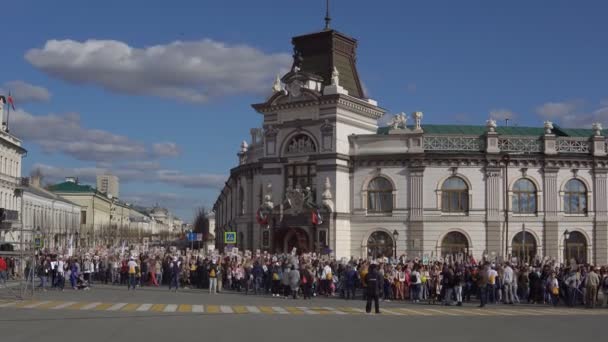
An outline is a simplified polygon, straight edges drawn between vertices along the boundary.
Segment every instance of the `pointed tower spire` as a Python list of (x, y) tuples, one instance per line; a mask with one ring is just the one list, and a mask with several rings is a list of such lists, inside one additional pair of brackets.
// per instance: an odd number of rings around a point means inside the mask
[(328, 0), (326, 0), (326, 15), (324, 19), (325, 21), (325, 26), (324, 30), (330, 30), (330, 24), (331, 20), (330, 13), (330, 1)]

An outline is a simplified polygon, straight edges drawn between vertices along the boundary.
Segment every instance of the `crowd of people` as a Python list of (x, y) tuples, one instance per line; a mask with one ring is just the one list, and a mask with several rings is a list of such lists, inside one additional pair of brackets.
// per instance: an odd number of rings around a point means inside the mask
[[(474, 301), (481, 306), (500, 303), (508, 305), (523, 303), (594, 307), (598, 305), (606, 307), (608, 300), (608, 268), (576, 264), (562, 265), (551, 262), (518, 265), (510, 262), (484, 261), (479, 263), (473, 260), (423, 262), (417, 259), (408, 261), (403, 257), (397, 260), (384, 258), (339, 260), (308, 254), (298, 256), (294, 253), (277, 255), (256, 253), (254, 257), (251, 252), (226, 255), (214, 254), (205, 256), (192, 253), (166, 252), (156, 253), (132, 253), (99, 255), (91, 253), (69, 257), (53, 254), (40, 255), (36, 263), (27, 262), (24, 273), (37, 278), (39, 289), (53, 288), (63, 290), (67, 284), (74, 289), (89, 289), (94, 283), (123, 286), (132, 291), (145, 286), (168, 286), (169, 290), (192, 289), (204, 289), (213, 294), (224, 291), (233, 291), (247, 294), (310, 299), (317, 296), (338, 297), (348, 300), (373, 296), (384, 301), (408, 301), (415, 303), (454, 305)], [(7, 262), (0, 257), (0, 271), (5, 273), (0, 279), (6, 279), (8, 273), (15, 275), (15, 270), (8, 267)], [(373, 284), (368, 284), (372, 272)]]

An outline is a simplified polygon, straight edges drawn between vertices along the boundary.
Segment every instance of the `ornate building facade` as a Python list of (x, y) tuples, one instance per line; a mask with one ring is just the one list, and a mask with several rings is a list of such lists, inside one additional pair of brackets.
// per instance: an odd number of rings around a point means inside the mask
[(405, 114), (395, 115), (388, 127), (378, 127), (378, 120), (386, 113), (375, 101), (365, 97), (356, 69), (356, 40), (330, 29), (293, 38), (294, 62), (291, 70), (274, 84), (271, 96), (264, 102), (252, 106), (262, 117), (262, 127), (251, 129), (251, 141), (242, 143), (238, 155), (239, 165), (233, 169), (214, 206), (218, 247), (223, 248), (223, 231), (237, 231), (237, 246), (242, 249), (259, 249), (273, 252), (308, 251), (333, 254), (337, 257), (406, 255), (410, 258), (427, 258), (450, 255), (526, 260), (553, 258), (560, 261), (574, 258), (582, 262), (608, 263), (608, 164), (606, 140), (598, 123), (591, 129), (565, 129), (546, 121), (543, 127), (498, 127), (492, 119), (480, 126), (424, 125), (422, 112), (412, 113), (410, 125)]
[(15, 237), (18, 236), (15, 232), (20, 229), (22, 222), (21, 218), (23, 186), (21, 182), (21, 172), (22, 158), (28, 153), (22, 146), (22, 141), (10, 132), (7, 123), (11, 104), (9, 96), (0, 95), (0, 216), (0, 249), (4, 243), (10, 244), (18, 242)]

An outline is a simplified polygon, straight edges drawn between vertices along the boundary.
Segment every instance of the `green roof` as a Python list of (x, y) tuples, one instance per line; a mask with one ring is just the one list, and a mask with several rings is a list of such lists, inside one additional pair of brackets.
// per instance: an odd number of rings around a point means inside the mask
[(96, 189), (88, 185), (83, 185), (77, 184), (73, 182), (66, 182), (61, 183), (49, 186), (49, 190), (53, 192), (72, 193), (96, 193), (97, 191)]
[[(487, 131), (486, 126), (477, 125), (449, 125), (430, 124), (421, 126), (425, 134), (442, 134), (451, 135), (455, 134), (462, 135), (472, 135), (479, 136), (484, 135)], [(535, 136), (542, 136), (545, 132), (543, 128), (539, 127), (530, 127), (512, 126), (500, 127), (497, 127), (497, 133), (504, 135)], [(589, 129), (570, 129), (562, 128), (555, 124), (553, 132), (558, 136), (581, 137), (589, 137), (593, 136), (593, 130)], [(376, 134), (388, 134), (389, 130), (389, 127), (379, 127)]]

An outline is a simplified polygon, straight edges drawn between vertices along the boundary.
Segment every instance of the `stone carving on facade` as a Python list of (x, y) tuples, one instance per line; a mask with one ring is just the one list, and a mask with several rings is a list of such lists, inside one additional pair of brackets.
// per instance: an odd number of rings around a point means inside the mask
[(602, 136), (602, 130), (603, 128), (601, 123), (597, 122), (592, 124), (592, 128), (594, 131), (594, 135), (597, 136)]
[(307, 135), (302, 134), (298, 135), (291, 139), (287, 146), (287, 154), (298, 154), (313, 153), (317, 151), (316, 146), (313, 140)]
[(497, 125), (496, 120), (492, 119), (490, 119), (486, 121), (486, 125), (488, 132), (493, 133), (497, 132), (496, 131)]
[(335, 86), (339, 86), (339, 73), (338, 69), (334, 66), (331, 77), (331, 84)]
[(239, 158), (239, 164), (242, 165), (247, 163), (247, 154), (249, 146), (245, 140), (243, 140), (240, 146), (240, 149), (238, 154), (237, 154)]
[(293, 63), (291, 69), (292, 72), (297, 73), (301, 70), (303, 59), (301, 52), (294, 47), (293, 54)]
[(295, 188), (287, 188), (285, 194), (285, 202), (288, 206), (288, 210), (292, 211), (296, 214), (301, 213), (304, 207), (305, 199), (305, 195), (303, 190), (298, 186)]
[(389, 126), (391, 130), (402, 129), (406, 129), (407, 116), (405, 113), (401, 112), (401, 113), (394, 115), (390, 122), (389, 121)]
[(271, 125), (270, 125), (264, 129), (264, 135), (268, 137), (276, 137), (276, 136), (278, 133), (280, 131)]
[(290, 98), (298, 98), (302, 96), (302, 89), (304, 85), (300, 80), (295, 79), (286, 85), (287, 90), (287, 94), (288, 92)]
[(324, 191), (322, 194), (322, 205), (330, 211), (332, 212), (334, 211), (334, 207), (333, 198), (331, 191), (331, 183), (329, 177), (326, 177), (324, 187)]
[(282, 83), (278, 74), (277, 75), (272, 88), (273, 94), (275, 94), (279, 92), (283, 92), (284, 91)]
[(248, 151), (248, 147), (249, 147), (247, 142), (244, 140), (243, 140), (240, 146), (240, 152), (242, 153), (246, 153)]
[(550, 121), (545, 121), (544, 124), (545, 134), (552, 134), (552, 130), (554, 129), (553, 123)]
[(250, 129), (250, 133), (252, 140), (252, 145), (256, 145), (262, 143), (263, 141), (263, 129), (259, 128), (252, 128)]
[(290, 187), (286, 189), (285, 194), (285, 199), (282, 207), (286, 207), (286, 212), (292, 214), (299, 214), (309, 209), (319, 209), (310, 186), (303, 189), (298, 185), (294, 188)]
[(422, 131), (421, 122), (421, 121), (423, 117), (423, 113), (421, 112), (416, 112), (413, 114), (415, 121), (415, 130), (418, 131)]

